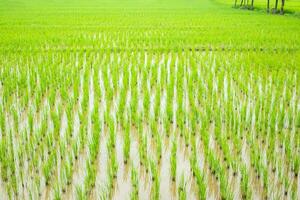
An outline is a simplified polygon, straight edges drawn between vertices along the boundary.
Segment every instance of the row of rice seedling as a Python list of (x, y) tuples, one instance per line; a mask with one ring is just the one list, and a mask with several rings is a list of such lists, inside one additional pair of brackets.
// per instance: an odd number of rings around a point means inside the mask
[[(3, 198), (53, 198), (57, 199), (70, 198), (86, 199), (91, 198), (100, 198), (97, 189), (105, 190), (105, 198), (116, 198), (121, 195), (127, 198), (138, 199), (145, 195), (153, 199), (160, 199), (162, 191), (168, 191), (175, 197), (181, 199), (205, 199), (211, 197), (226, 199), (240, 198), (244, 199), (261, 198), (296, 198), (299, 193), (299, 158), (294, 156), (299, 154), (300, 139), (299, 134), (300, 121), (299, 80), (295, 58), (289, 57), (290, 69), (262, 67), (269, 64), (267, 58), (261, 63), (260, 54), (251, 52), (238, 54), (227, 52), (210, 53), (197, 51), (167, 52), (163, 53), (135, 51), (113, 52), (101, 52), (89, 51), (73, 53), (67, 51), (63, 53), (49, 52), (33, 55), (24, 54), (18, 59), (1, 59), (0, 116), (1, 126), (0, 161)], [(105, 171), (105, 183), (99, 186), (101, 169)], [(130, 188), (128, 194), (119, 194), (123, 186)], [(100, 160), (100, 154), (104, 154), (107, 160)], [(168, 180), (162, 178), (162, 174), (168, 174)], [(124, 176), (119, 176), (120, 170), (124, 170)], [(250, 62), (256, 68), (249, 68)], [(278, 66), (283, 63), (278, 59)]]

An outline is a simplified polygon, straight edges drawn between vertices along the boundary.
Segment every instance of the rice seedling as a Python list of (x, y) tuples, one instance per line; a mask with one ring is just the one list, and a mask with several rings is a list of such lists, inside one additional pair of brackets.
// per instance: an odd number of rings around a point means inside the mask
[(87, 161), (86, 166), (86, 174), (84, 182), (84, 191), (88, 194), (90, 194), (91, 190), (95, 187), (96, 175), (96, 170), (97, 170), (95, 166), (96, 165), (94, 165), (89, 161)]
[(139, 199), (139, 179), (137, 170), (133, 167), (132, 166), (131, 175), (131, 184), (132, 188), (130, 196), (130, 199), (133, 200)]
[(61, 191), (59, 185), (57, 185), (55, 189), (54, 195), (54, 199), (57, 200), (61, 200), (62, 199), (61, 196)]
[(72, 158), (68, 158), (70, 159), (65, 163), (64, 168), (64, 172), (66, 180), (66, 183), (68, 186), (71, 185), (72, 181), (73, 172), (73, 168), (72, 164), (73, 166), (72, 162), (73, 164)]
[(87, 198), (86, 194), (84, 190), (81, 186), (77, 186), (76, 189), (76, 199), (79, 200), (86, 200)]
[(152, 177), (152, 191), (151, 189), (152, 197), (150, 198), (155, 199), (160, 199), (160, 181), (158, 173), (158, 171), (156, 163), (152, 160), (150, 160), (150, 165)]
[(187, 199), (186, 184), (183, 174), (180, 179), (180, 182), (178, 188), (178, 199), (182, 200), (186, 200)]
[(159, 164), (160, 162), (160, 161), (162, 158), (162, 142), (161, 137), (158, 133), (156, 136), (156, 154), (158, 162)]
[(124, 145), (123, 149), (124, 155), (124, 163), (127, 164), (129, 159), (130, 151), (130, 129), (129, 125), (130, 126), (128, 122), (126, 125), (124, 137)]
[(197, 163), (197, 157), (195, 151), (194, 152), (191, 156), (190, 161), (191, 170), (193, 174), (194, 179), (195, 178), (198, 190), (198, 198), (202, 200), (207, 198), (207, 188), (206, 183), (203, 172), (202, 173)]
[(171, 174), (172, 181), (174, 182), (176, 181), (177, 167), (177, 142), (175, 140), (172, 142), (172, 146), (170, 158)]

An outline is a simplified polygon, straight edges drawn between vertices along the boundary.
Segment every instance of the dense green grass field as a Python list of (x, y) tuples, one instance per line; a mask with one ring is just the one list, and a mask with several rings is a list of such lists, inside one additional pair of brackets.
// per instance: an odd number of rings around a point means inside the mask
[[(0, 199), (181, 199), (300, 199), (300, 65), (300, 20), (297, 14), (273, 15), (264, 12), (233, 9), (230, 1), (224, 0), (93, 0), (89, 1), (77, 0), (60, 1), (56, 0), (0, 0)], [(298, 13), (300, 2), (293, 0), (293, 6), (289, 7), (290, 0), (285, 7)]]

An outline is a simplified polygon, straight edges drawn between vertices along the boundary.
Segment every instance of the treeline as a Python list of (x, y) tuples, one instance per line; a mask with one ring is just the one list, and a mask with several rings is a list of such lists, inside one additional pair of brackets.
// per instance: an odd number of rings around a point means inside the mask
[[(266, 0), (266, 10), (268, 13), (279, 14), (284, 14), (284, 12), (285, 0), (281, 0), (281, 1), (280, 10), (279, 7), (279, 2), (280, 0), (276, 0), (273, 2), (274, 7), (270, 8), (272, 5), (272, 4), (271, 0)], [(240, 2), (237, 1), (239, 0), (235, 0), (234, 7), (238, 8), (242, 8), (252, 10), (254, 9), (254, 0), (240, 0)]]

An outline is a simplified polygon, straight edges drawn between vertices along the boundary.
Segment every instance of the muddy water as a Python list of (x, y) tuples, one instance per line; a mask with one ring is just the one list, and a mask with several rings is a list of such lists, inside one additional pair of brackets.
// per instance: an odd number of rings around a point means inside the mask
[[(181, 176), (183, 176), (186, 182), (187, 199), (197, 199), (193, 189), (192, 186), (193, 181), (192, 179), (193, 177), (190, 169), (190, 165), (189, 158), (187, 154), (188, 150), (183, 142), (179, 146), (177, 153), (177, 174), (176, 172), (177, 178), (176, 176), (177, 184), (177, 189), (181, 178)], [(178, 198), (178, 194), (176, 197)]]
[(177, 192), (172, 190), (174, 190), (174, 184), (170, 178), (171, 177), (170, 170), (170, 151), (171, 153), (169, 146), (164, 145), (164, 147), (162, 151), (162, 157), (160, 167), (160, 177), (162, 181), (161, 182), (160, 189), (161, 199), (170, 199), (171, 196), (173, 198), (175, 193)]
[[(115, 188), (112, 199), (129, 199), (131, 190), (131, 186), (130, 171), (132, 166), (138, 169), (139, 174), (139, 199), (150, 199), (152, 183), (150, 171), (147, 173), (144, 166), (140, 166), (138, 147), (139, 143), (135, 136), (131, 138), (130, 157), (131, 163), (124, 164), (123, 153), (123, 142), (122, 133), (118, 132), (116, 139), (116, 152), (118, 164), (118, 170)], [(177, 189), (181, 175), (184, 175), (186, 182), (186, 186), (188, 197), (188, 199), (196, 199), (196, 192), (192, 185), (194, 184), (193, 182), (189, 164), (189, 161), (184, 144), (179, 145), (177, 155), (177, 175), (176, 182), (172, 182), (170, 175), (170, 154), (171, 148), (169, 142), (165, 142), (162, 147), (162, 158), (159, 167), (159, 173), (161, 182), (160, 185), (160, 199), (177, 199)], [(106, 132), (101, 139), (99, 160), (95, 191), (104, 191), (106, 187), (107, 175), (107, 164), (108, 158), (106, 146), (107, 138)], [(149, 154), (154, 154), (155, 148), (149, 148)]]
[(4, 183), (1, 179), (0, 181), (0, 199), (8, 199), (8, 196), (4, 187), (5, 187)]
[(115, 200), (122, 199), (129, 199), (130, 197), (131, 187), (131, 183), (129, 167), (129, 163), (125, 164), (127, 165), (124, 164), (123, 151), (123, 139), (120, 134), (117, 134), (116, 141), (116, 150), (119, 167), (117, 175), (117, 183), (116, 185), (117, 189), (114, 195), (113, 199), (117, 199)]

